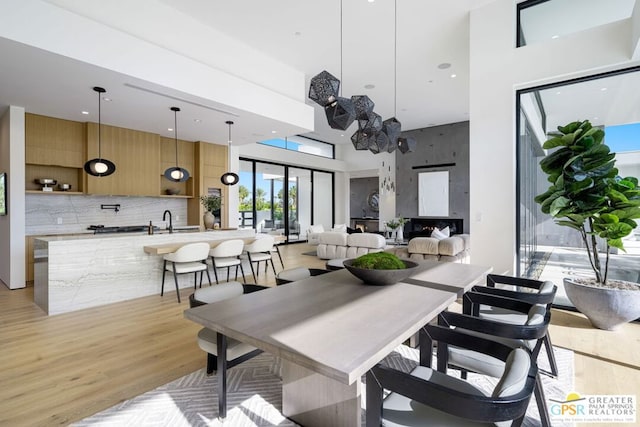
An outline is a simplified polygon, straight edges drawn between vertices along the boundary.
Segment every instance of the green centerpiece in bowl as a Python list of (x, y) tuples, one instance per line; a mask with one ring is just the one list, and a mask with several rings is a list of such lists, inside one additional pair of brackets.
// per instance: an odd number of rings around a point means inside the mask
[(349, 272), (360, 279), (366, 284), (371, 285), (382, 286), (397, 283), (418, 272), (419, 264), (412, 261), (401, 259), (391, 253), (383, 252), (365, 254), (355, 259), (345, 260), (343, 264)]

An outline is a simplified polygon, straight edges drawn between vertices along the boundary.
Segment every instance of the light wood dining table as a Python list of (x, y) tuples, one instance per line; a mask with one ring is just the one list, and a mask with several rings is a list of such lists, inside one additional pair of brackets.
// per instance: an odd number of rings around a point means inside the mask
[[(224, 374), (226, 362), (222, 356), (227, 337), (245, 342), (281, 358), (283, 362), (282, 377), (283, 414), (301, 425), (310, 426), (361, 426), (361, 377), (399, 345), (412, 336), (457, 299), (457, 290), (430, 287), (426, 281), (416, 280), (412, 284), (405, 281), (388, 286), (367, 286), (344, 269), (231, 299), (186, 310), (184, 317), (218, 332), (218, 382), (219, 414), (224, 417), (226, 413), (226, 383)], [(460, 264), (446, 263), (453, 272)], [(472, 282), (479, 280), (481, 274), (477, 277), (467, 277)]]

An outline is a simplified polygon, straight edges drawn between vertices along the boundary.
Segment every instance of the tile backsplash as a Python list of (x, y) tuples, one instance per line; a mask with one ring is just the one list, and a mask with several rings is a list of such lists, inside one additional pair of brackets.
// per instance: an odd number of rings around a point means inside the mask
[[(187, 199), (181, 198), (98, 196), (68, 195), (26, 194), (26, 235), (60, 234), (86, 232), (89, 225), (121, 226), (130, 225), (148, 225), (151, 220), (154, 226), (165, 228), (168, 222), (162, 221), (163, 212), (167, 209), (172, 212), (174, 226), (182, 226), (187, 225)], [(102, 204), (120, 204), (118, 213), (113, 210), (101, 209)]]

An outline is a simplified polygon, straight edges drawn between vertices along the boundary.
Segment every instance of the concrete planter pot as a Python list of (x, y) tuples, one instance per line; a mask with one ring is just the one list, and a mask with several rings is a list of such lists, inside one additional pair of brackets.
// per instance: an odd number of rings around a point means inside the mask
[(635, 289), (620, 289), (612, 287), (599, 287), (582, 284), (570, 279), (565, 278), (563, 281), (566, 293), (568, 297), (577, 309), (586, 316), (594, 327), (605, 330), (614, 330), (623, 324), (640, 317), (640, 285), (633, 283), (632, 284)]

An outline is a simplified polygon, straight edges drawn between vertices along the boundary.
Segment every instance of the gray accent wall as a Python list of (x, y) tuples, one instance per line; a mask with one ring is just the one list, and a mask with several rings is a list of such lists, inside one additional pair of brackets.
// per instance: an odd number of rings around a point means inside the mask
[(350, 216), (353, 218), (371, 217), (378, 218), (380, 213), (371, 209), (368, 204), (368, 196), (373, 192), (378, 190), (379, 177), (371, 177), (367, 178), (350, 178)]
[[(469, 171), (469, 121), (450, 124), (403, 132), (402, 136), (412, 136), (417, 140), (416, 149), (413, 153), (406, 153), (396, 152), (396, 215), (408, 218), (418, 217), (418, 172), (449, 171), (449, 218), (463, 218), (464, 233), (469, 233), (470, 211), (470, 203), (469, 190), (470, 186)], [(416, 166), (426, 166), (435, 165), (455, 162), (455, 166), (448, 166), (418, 169), (412, 169)]]

